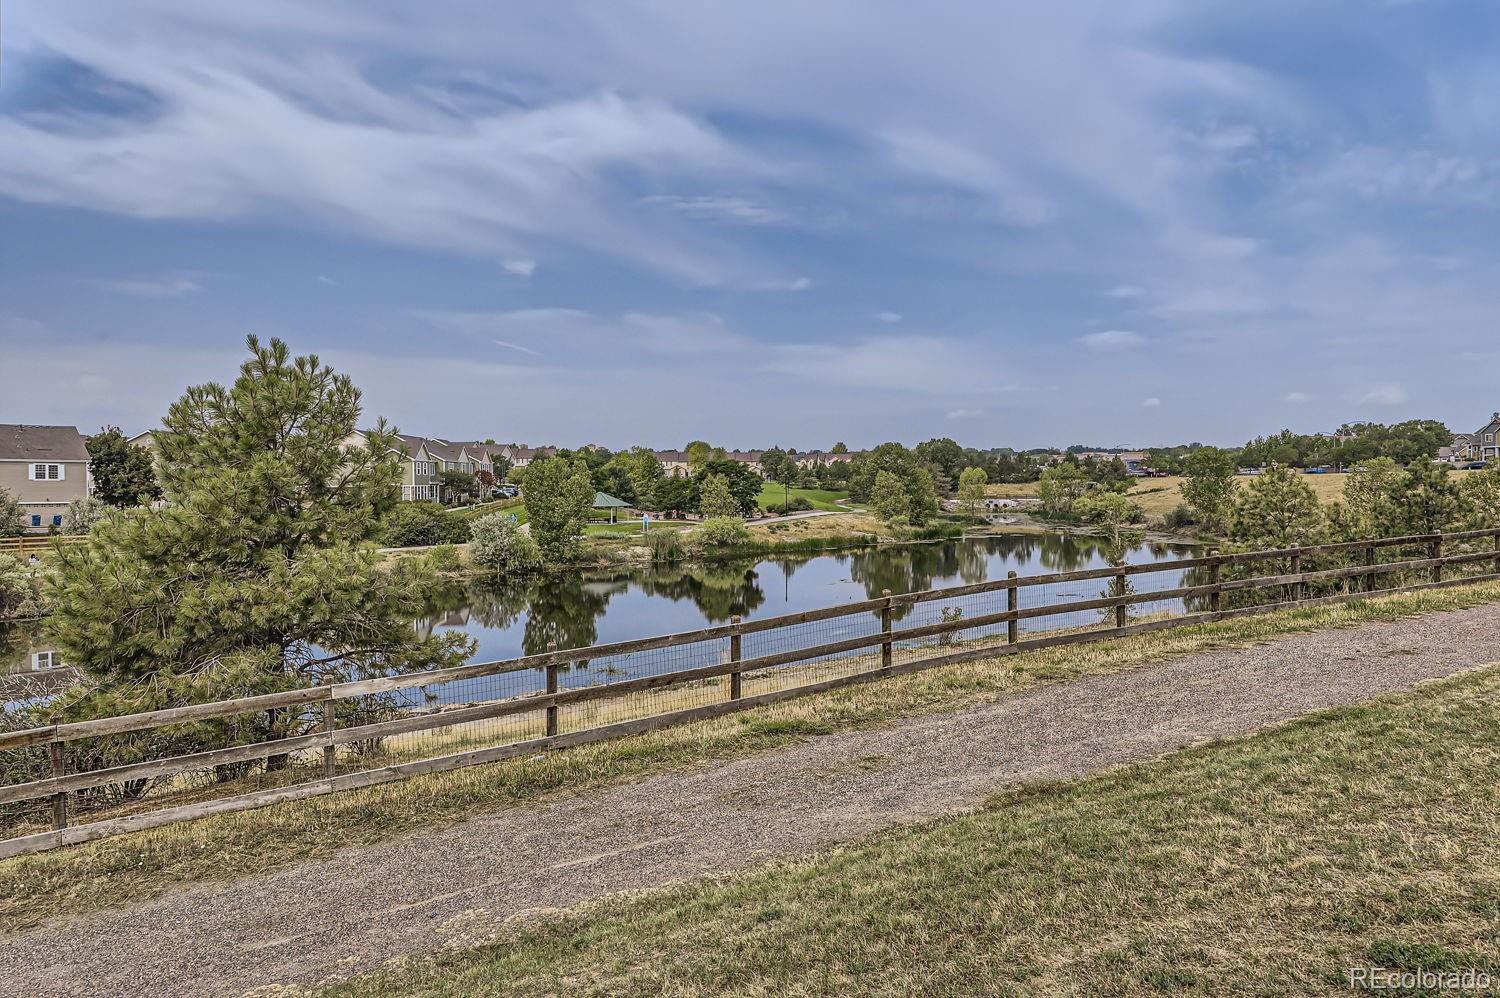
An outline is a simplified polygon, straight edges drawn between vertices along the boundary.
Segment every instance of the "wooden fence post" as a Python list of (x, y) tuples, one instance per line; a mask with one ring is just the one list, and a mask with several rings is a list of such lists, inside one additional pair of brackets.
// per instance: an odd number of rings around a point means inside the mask
[[(1221, 582), (1222, 567), (1221, 563), (1216, 560), (1209, 565), (1209, 585), (1217, 585)], [(1213, 590), (1209, 596), (1209, 611), (1215, 613), (1220, 612), (1222, 602), (1220, 590)], [(1209, 553), (1211, 557), (1217, 559), (1219, 555), (1218, 549), (1212, 549)]]
[[(1375, 545), (1368, 545), (1365, 550), (1365, 566), (1374, 566), (1377, 562), (1377, 554)], [(1365, 592), (1372, 592), (1376, 590), (1378, 586), (1378, 582), (1376, 573), (1372, 572), (1365, 575)]]
[[(546, 707), (546, 721), (545, 734), (549, 737), (557, 735), (559, 727), (558, 720), (558, 707), (554, 701)], [(549, 696), (558, 693), (558, 665), (554, 662), (549, 662), (546, 668), (546, 691)], [(548, 646), (549, 653), (556, 651), (556, 642), (550, 642)]]
[[(68, 795), (65, 791), (51, 796), (52, 812), (52, 825), (55, 831), (67, 828)], [(56, 740), (49, 743), (49, 756), (51, 772), (54, 778), (60, 778), (65, 775), (65, 764), (64, 745), (62, 741)]]
[[(1007, 610), (1011, 613), (1017, 613), (1019, 605), (1019, 586), (1011, 585), (1007, 591)], [(1009, 644), (1017, 644), (1019, 637), (1019, 620), (1013, 617), (1008, 621), (1007, 630), (1007, 639)], [(1010, 571), (1007, 575), (1008, 580), (1017, 580), (1018, 572)], [(1497, 535), (1497, 542), (1500, 542), (1500, 535)]]
[[(1291, 597), (1294, 602), (1304, 599), (1305, 584), (1299, 579), (1291, 585)], [(1301, 553), (1290, 555), (1290, 575), (1300, 575), (1302, 571), (1302, 558)]]
[(1496, 556), (1494, 566), (1494, 574), (1500, 574), (1500, 532), (1497, 532), (1494, 539)]
[[(1431, 559), (1438, 559), (1442, 558), (1443, 542), (1440, 530), (1437, 538), (1430, 543), (1429, 554)], [(1432, 567), (1432, 583), (1441, 583), (1443, 576), (1443, 566), (1441, 563)]]
[[(742, 635), (736, 630), (730, 637), (730, 659), (731, 663), (742, 661)], [(737, 700), (742, 698), (742, 674), (738, 671), (734, 671), (729, 674), (730, 684), (730, 700)], [(738, 614), (731, 617), (731, 623), (737, 628), (742, 618)]]
[[(331, 697), (322, 703), (322, 730), (330, 735), (334, 732), (336, 725), (336, 719), (335, 700)], [(325, 776), (331, 777), (335, 775), (336, 769), (336, 747), (331, 741), (323, 748), (323, 760)]]
[[(881, 630), (883, 634), (888, 635), (892, 632), (892, 616), (891, 593), (890, 589), (883, 589), (882, 594), (884, 601), (881, 611)], [(881, 644), (881, 669), (883, 674), (889, 675), (893, 661), (893, 643), (888, 639)]]
[[(1114, 584), (1115, 596), (1122, 599), (1126, 596), (1128, 581), (1126, 574), (1115, 575)], [(1115, 605), (1115, 627), (1120, 628), (1126, 627), (1127, 617), (1127, 606), (1122, 602)]]

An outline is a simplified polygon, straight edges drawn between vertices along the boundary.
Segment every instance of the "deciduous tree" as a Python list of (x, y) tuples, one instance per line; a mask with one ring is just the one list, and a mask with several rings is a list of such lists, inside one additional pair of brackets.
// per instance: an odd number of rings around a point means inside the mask
[(93, 484), (94, 495), (107, 504), (118, 507), (135, 506), (143, 500), (152, 501), (160, 498), (161, 494), (150, 451), (130, 445), (119, 427), (107, 426), (87, 440), (86, 445), (90, 458), (90, 474)]
[(545, 558), (555, 561), (573, 555), (588, 520), (595, 493), (587, 465), (562, 457), (534, 461), (527, 469), (524, 491), (524, 500), (532, 533)]
[(1236, 489), (1236, 469), (1232, 454), (1215, 447), (1201, 447), (1190, 452), (1183, 460), (1185, 479), (1181, 487), (1183, 498), (1197, 520), (1208, 530), (1217, 532), (1224, 529), (1234, 500)]

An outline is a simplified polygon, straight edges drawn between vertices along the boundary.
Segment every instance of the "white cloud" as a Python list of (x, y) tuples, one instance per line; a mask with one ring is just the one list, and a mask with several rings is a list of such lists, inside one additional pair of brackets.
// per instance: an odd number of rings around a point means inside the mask
[(1298, 391), (1294, 391), (1286, 394), (1283, 398), (1283, 402), (1294, 404), (1301, 404), (1309, 402), (1313, 400), (1314, 396), (1308, 393)]
[(533, 356), (542, 356), (540, 351), (521, 345), (502, 340), (496, 339), (491, 341), (497, 346), (524, 353)]
[(1148, 397), (1141, 402), (1141, 406), (1144, 408), (1156, 408), (1162, 405), (1161, 399), (1157, 397)]
[(338, 282), (331, 278), (323, 275), (318, 275), (315, 280), (328, 286), (339, 287), (343, 286)]
[(642, 199), (642, 203), (667, 207), (688, 217), (753, 225), (763, 225), (783, 222), (787, 217), (781, 212), (743, 197), (733, 196), (701, 196), (653, 195)]
[(1105, 296), (1120, 299), (1134, 299), (1142, 297), (1146, 294), (1145, 290), (1138, 286), (1130, 284), (1118, 284), (1106, 291)]
[(882, 322), (892, 324), (901, 322), (903, 318), (902, 314), (891, 311), (884, 311), (877, 313), (876, 317)]
[(202, 290), (199, 275), (185, 272), (177, 272), (162, 275), (92, 280), (85, 282), (104, 291), (135, 297), (158, 299), (178, 297)]
[(1080, 336), (1080, 341), (1088, 351), (1103, 353), (1126, 351), (1136, 349), (1144, 345), (1146, 341), (1139, 333), (1125, 330), (1107, 330)]
[(1356, 401), (1361, 404), (1384, 406), (1398, 405), (1407, 401), (1408, 396), (1406, 391), (1402, 386), (1394, 384), (1379, 384), (1371, 386), (1357, 397)]
[(981, 408), (959, 408), (948, 411), (945, 418), (952, 420), (977, 418), (984, 415), (984, 410)]
[(519, 258), (503, 260), (500, 267), (506, 272), (524, 279), (528, 279), (532, 277), (537, 267), (536, 263), (533, 259)]

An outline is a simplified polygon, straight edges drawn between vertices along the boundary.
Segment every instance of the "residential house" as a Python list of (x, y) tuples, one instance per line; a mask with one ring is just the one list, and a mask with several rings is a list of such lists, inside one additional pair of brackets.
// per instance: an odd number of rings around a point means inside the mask
[(1473, 435), (1473, 455), (1475, 459), (1491, 462), (1500, 462), (1500, 412), (1495, 412), (1490, 421)]
[(406, 434), (399, 434), (404, 461), (401, 485), (403, 500), (411, 501), (426, 500), (436, 501), (440, 498), (442, 458), (429, 449), (428, 438)]
[(747, 465), (758, 474), (762, 474), (760, 461), (765, 451), (735, 451), (726, 451), (723, 458)]
[(851, 461), (854, 455), (848, 452), (835, 453), (831, 452), (814, 451), (791, 455), (799, 468), (805, 469)]
[[(443, 472), (449, 471), (476, 474), (481, 471), (493, 474), (493, 459), (490, 446), (474, 441), (449, 441), (438, 438), (425, 438), (425, 449), (439, 464), (437, 474), (439, 482)], [(470, 493), (462, 493), (457, 498), (474, 498)]]
[(60, 526), (69, 501), (89, 495), (92, 488), (85, 438), (74, 426), (52, 426), (17, 424), (0, 424), (0, 487), (17, 499), (21, 510), (21, 525), (26, 532), (43, 533)]
[(656, 451), (655, 456), (662, 466), (667, 477), (687, 477), (691, 476), (691, 470), (686, 452), (680, 450)]
[[(1456, 461), (1474, 460), (1475, 451), (1475, 435), (1464, 433), (1455, 433), (1449, 451), (1449, 460)], [(1441, 447), (1438, 456), (1443, 457)]]
[(557, 448), (551, 447), (532, 448), (529, 444), (510, 444), (500, 446), (497, 452), (511, 462), (513, 468), (524, 468), (534, 461), (555, 456), (557, 452)]

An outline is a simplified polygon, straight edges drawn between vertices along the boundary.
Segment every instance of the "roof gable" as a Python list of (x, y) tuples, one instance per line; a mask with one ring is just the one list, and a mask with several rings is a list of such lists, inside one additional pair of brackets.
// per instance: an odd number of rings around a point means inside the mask
[(18, 460), (68, 462), (89, 462), (84, 436), (73, 426), (14, 424), (0, 424), (0, 460)]

